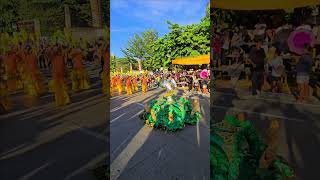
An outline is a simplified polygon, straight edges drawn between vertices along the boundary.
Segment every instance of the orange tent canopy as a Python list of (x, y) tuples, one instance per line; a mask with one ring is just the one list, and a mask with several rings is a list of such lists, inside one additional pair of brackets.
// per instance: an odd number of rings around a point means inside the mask
[(191, 57), (179, 58), (172, 61), (172, 64), (183, 65), (197, 65), (206, 64), (210, 64), (210, 55), (202, 55), (195, 57)]
[(211, 0), (211, 7), (213, 8), (217, 8), (235, 10), (266, 10), (285, 9), (289, 9), (302, 7), (318, 5), (320, 4), (320, 0)]

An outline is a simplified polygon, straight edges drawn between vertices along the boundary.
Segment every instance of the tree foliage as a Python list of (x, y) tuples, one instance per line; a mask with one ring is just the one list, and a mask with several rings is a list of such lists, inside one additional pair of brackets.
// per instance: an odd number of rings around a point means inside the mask
[(128, 61), (128, 63), (135, 63), (139, 58), (139, 60), (143, 60), (141, 64), (145, 67), (149, 66), (147, 59), (151, 58), (153, 55), (152, 44), (156, 41), (158, 37), (158, 33), (154, 30), (150, 29), (145, 31), (140, 34), (134, 34), (134, 36), (130, 39), (128, 41), (126, 48), (122, 49), (121, 50), (125, 56)]
[(139, 35), (135, 34), (133, 38), (129, 40), (126, 48), (122, 50), (125, 56), (129, 59), (134, 59), (136, 58), (143, 59), (142, 64), (144, 69), (153, 70), (159, 69), (162, 67), (168, 67), (171, 63), (172, 60), (178, 57), (195, 56), (206, 54), (210, 53), (210, 9), (207, 5), (206, 13), (205, 17), (202, 18), (199, 23), (184, 26), (168, 21), (167, 22), (169, 26), (169, 33), (159, 38), (157, 34), (151, 30), (147, 30)]
[(169, 25), (170, 32), (164, 36), (160, 38), (152, 45), (152, 49), (153, 55), (149, 61), (153, 65), (152, 69), (158, 69), (161, 67), (168, 67), (171, 63), (172, 60), (179, 57), (196, 56), (204, 54), (208, 54), (210, 51), (210, 24), (209, 9), (208, 7), (206, 15), (198, 24), (193, 24), (184, 26), (174, 23), (167, 21)]
[[(130, 69), (130, 60), (129, 62), (128, 58), (117, 58), (116, 56), (112, 55), (110, 58), (110, 71), (113, 72), (119, 71), (122, 67), (123, 72), (128, 72)], [(133, 66), (135, 65), (133, 64), (132, 64)]]
[[(71, 12), (72, 26), (90, 26), (92, 23), (91, 9), (90, 0), (7, 0), (5, 1), (1, 1), (0, 5), (0, 27), (2, 32), (13, 32), (14, 30), (12, 25), (21, 20), (28, 20), (37, 19), (40, 21), (41, 31), (44, 34), (51, 34), (57, 30), (63, 30), (65, 22), (64, 17), (64, 5), (68, 4)], [(103, 25), (105, 25), (109, 16), (109, 14), (106, 7), (109, 4), (105, 1), (101, 1), (103, 21)]]
[(0, 32), (13, 32), (13, 29), (12, 24), (13, 24), (19, 20), (18, 11), (19, 0), (9, 0), (5, 1), (0, 1)]

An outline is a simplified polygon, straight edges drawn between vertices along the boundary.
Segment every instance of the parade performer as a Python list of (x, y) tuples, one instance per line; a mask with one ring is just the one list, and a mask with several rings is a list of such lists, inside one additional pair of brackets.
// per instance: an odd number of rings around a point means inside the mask
[(55, 93), (55, 97), (56, 105), (59, 106), (65, 105), (71, 102), (68, 94), (67, 91), (67, 87), (65, 83), (64, 75), (65, 69), (64, 71), (65, 66), (64, 63), (64, 59), (62, 49), (63, 48), (59, 46), (55, 46), (52, 52), (52, 74), (53, 80), (49, 83), (51, 91), (53, 91)]
[(116, 82), (117, 84), (116, 80), (117, 81), (116, 77), (112, 77), (111, 79), (110, 86), (110, 96), (114, 96), (114, 91), (116, 87)]
[(12, 45), (10, 50), (4, 57), (5, 70), (7, 79), (8, 90), (11, 91), (15, 91), (21, 88), (22, 88), (22, 84), (20, 80), (19, 79), (17, 63), (17, 58), (18, 58), (15, 52), (16, 52), (16, 50), (14, 46), (13, 47)]
[(73, 48), (70, 54), (70, 55), (73, 61), (73, 65), (72, 78), (72, 91), (76, 92), (80, 90), (85, 90), (90, 88), (89, 83), (89, 78), (84, 66), (82, 63), (83, 61), (83, 57), (84, 57), (82, 52), (79, 48), (75, 48), (74, 50)]
[(22, 42), (20, 42), (18, 46), (18, 48), (16, 48), (16, 52), (17, 58), (16, 63), (17, 61), (18, 78), (21, 83), (21, 87), (22, 89), (23, 83), (21, 82), (25, 82), (26, 81), (26, 77), (25, 75), (27, 72), (26, 53), (27, 55), (26, 47), (28, 46), (24, 46)]
[(136, 76), (134, 76), (132, 80), (132, 87), (133, 91), (136, 91), (134, 92), (138, 91), (138, 80)]
[(129, 75), (126, 80), (126, 85), (127, 95), (132, 95), (132, 85), (131, 78)]
[(9, 98), (9, 94), (7, 84), (6, 78), (5, 65), (3, 60), (4, 56), (1, 55), (0, 58), (0, 114), (4, 113), (10, 110), (10, 107), (11, 103)]
[(141, 84), (142, 92), (144, 95), (147, 91), (148, 83), (148, 78), (145, 76), (144, 75), (141, 79)]
[(119, 74), (117, 78), (117, 83), (118, 95), (122, 95), (123, 88), (122, 85), (122, 78)]
[(27, 46), (26, 48), (25, 61), (25, 74), (24, 72), (25, 78), (24, 85), (26, 92), (28, 96), (34, 97), (38, 96), (43, 93), (44, 89), (40, 72), (38, 67), (37, 62), (36, 56), (32, 50), (31, 46)]
[(143, 113), (138, 116), (145, 121), (146, 125), (157, 128), (161, 128), (165, 130), (174, 131), (184, 128), (187, 124), (191, 125), (195, 125), (199, 121), (201, 117), (199, 99), (194, 99), (192, 103), (188, 99), (186, 93), (180, 98), (177, 97), (177, 91), (172, 90), (162, 95), (157, 99), (155, 99), (146, 104), (145, 103), (145, 108)]

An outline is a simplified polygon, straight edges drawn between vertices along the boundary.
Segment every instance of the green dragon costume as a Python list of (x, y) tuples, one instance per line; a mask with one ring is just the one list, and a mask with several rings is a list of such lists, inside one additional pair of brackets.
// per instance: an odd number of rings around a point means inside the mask
[(282, 157), (276, 155), (267, 168), (262, 168), (259, 166), (260, 160), (266, 150), (267, 146), (260, 137), (251, 123), (247, 120), (241, 121), (232, 116), (226, 116), (223, 122), (217, 124), (211, 129), (210, 144), (210, 157), (211, 179), (214, 180), (286, 180), (294, 177), (294, 173), (292, 169)]
[(147, 125), (157, 128), (161, 128), (165, 130), (174, 131), (184, 128), (186, 124), (194, 125), (198, 122), (201, 117), (200, 109), (194, 110), (193, 105), (189, 102), (185, 96), (178, 99), (175, 92), (172, 91), (165, 94), (164, 96), (152, 101), (145, 106), (145, 110), (140, 116), (141, 119), (145, 121)]

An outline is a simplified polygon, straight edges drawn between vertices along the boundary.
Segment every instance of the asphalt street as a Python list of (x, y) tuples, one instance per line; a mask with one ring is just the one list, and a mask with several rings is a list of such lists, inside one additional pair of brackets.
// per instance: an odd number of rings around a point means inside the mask
[(195, 126), (186, 126), (183, 130), (175, 132), (168, 132), (146, 126), (142, 120), (138, 116), (143, 110), (144, 104), (157, 97), (165, 91), (162, 89), (155, 89), (145, 94), (137, 93), (131, 96), (126, 95), (122, 96), (112, 97), (110, 106), (111, 115), (110, 128), (111, 180), (139, 180), (143, 179), (162, 180), (183, 180), (190, 180), (197, 179), (205, 180), (210, 179), (209, 152), (209, 98), (208, 96), (196, 95), (200, 97), (200, 101), (203, 117)]
[(107, 133), (107, 112), (109, 111), (106, 97), (101, 94), (101, 83), (98, 76), (98, 70), (93, 70), (89, 72), (91, 79), (91, 89), (86, 91), (70, 94), (72, 103), (63, 107), (56, 107), (54, 103), (54, 98), (52, 94), (48, 93), (44, 95), (39, 99), (37, 104), (32, 107), (28, 107), (22, 103), (24, 97), (23, 92), (19, 92), (10, 96), (13, 101), (13, 108), (11, 112), (0, 116), (0, 135), (1, 139), (0, 148), (0, 179), (7, 180), (95, 180), (92, 170), (96, 165), (105, 161), (107, 157), (106, 146), (108, 142)]

